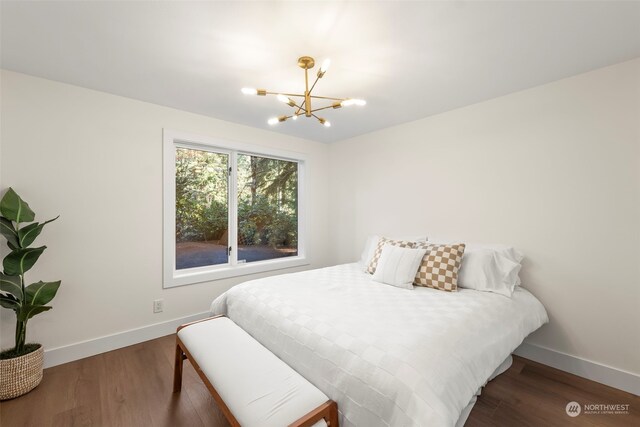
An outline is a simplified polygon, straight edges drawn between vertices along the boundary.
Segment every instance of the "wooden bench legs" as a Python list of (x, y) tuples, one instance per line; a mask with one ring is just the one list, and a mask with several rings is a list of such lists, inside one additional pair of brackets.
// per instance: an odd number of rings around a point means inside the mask
[(175, 361), (174, 366), (173, 393), (180, 392), (182, 384), (183, 362), (186, 357), (185, 353), (182, 350), (181, 346), (176, 342)]

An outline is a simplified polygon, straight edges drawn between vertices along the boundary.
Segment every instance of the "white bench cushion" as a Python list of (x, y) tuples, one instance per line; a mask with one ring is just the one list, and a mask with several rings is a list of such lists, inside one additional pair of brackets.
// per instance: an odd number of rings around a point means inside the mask
[[(242, 427), (280, 427), (288, 425), (329, 400), (327, 396), (263, 346), (242, 329), (225, 316), (215, 319), (190, 325), (180, 330), (177, 335)], [(323, 420), (315, 425), (326, 426)]]

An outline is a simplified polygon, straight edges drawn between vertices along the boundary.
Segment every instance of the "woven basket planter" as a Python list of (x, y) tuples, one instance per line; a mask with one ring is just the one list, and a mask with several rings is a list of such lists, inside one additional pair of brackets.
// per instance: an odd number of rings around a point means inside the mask
[(43, 348), (41, 345), (38, 349), (27, 354), (11, 359), (0, 360), (0, 401), (17, 397), (27, 393), (33, 389), (41, 382), (43, 375)]

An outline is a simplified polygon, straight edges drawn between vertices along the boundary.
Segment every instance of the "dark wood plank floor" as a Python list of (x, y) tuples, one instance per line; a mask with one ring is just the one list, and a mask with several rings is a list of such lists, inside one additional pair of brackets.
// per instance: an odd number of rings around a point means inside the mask
[[(1, 427), (35, 426), (39, 427), (110, 426), (134, 427), (177, 426), (205, 426), (226, 427), (228, 424), (189, 363), (185, 362), (183, 389), (180, 394), (171, 394), (174, 347), (174, 335), (162, 338), (47, 369), (39, 387), (25, 396), (0, 403), (0, 423)], [(640, 398), (636, 396), (517, 357), (511, 368), (485, 387), (465, 426), (471, 427), (500, 426), (640, 426)], [(629, 415), (581, 415), (571, 419), (564, 410), (569, 401), (599, 404), (630, 404)]]

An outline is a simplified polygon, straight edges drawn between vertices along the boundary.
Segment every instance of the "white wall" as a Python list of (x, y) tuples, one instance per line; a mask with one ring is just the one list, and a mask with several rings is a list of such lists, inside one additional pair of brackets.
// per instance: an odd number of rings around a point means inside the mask
[[(162, 133), (165, 128), (303, 153), (307, 156), (308, 191), (307, 196), (309, 269), (327, 265), (329, 256), (327, 230), (329, 193), (326, 175), (328, 168), (328, 145), (256, 129), (159, 106), (3, 70), (1, 76), (1, 185), (3, 190), (11, 186), (30, 203), (40, 221), (61, 214), (59, 220), (47, 226), (37, 242), (49, 246), (37, 265), (28, 275), (33, 281), (62, 279), (62, 285), (51, 310), (32, 319), (28, 328), (28, 339), (43, 343), (46, 350), (206, 311), (213, 298), (235, 284), (260, 275), (248, 276), (164, 290), (162, 284)], [(2, 309), (1, 347), (13, 346), (13, 313)], [(152, 314), (152, 300), (165, 298), (164, 313)]]
[(524, 285), (546, 305), (551, 323), (529, 338), (528, 342), (633, 373), (640, 373), (640, 58), (510, 95), (330, 145), (332, 194), (331, 227), (333, 262), (345, 262), (357, 259), (366, 235), (377, 233), (392, 235), (422, 234), (458, 238), (470, 242), (510, 243), (522, 249), (527, 256), (522, 275)]

